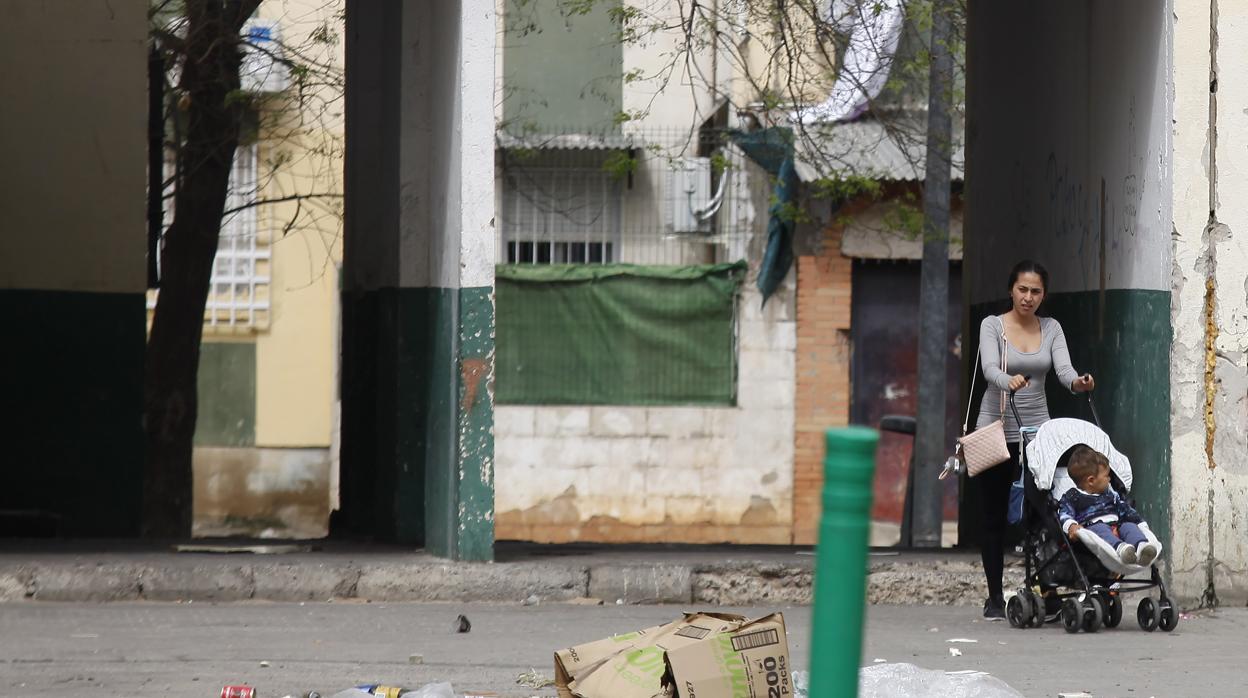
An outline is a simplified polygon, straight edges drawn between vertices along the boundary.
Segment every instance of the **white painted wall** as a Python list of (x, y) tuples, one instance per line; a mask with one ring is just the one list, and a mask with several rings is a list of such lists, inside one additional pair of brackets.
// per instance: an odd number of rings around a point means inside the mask
[(1105, 185), (1106, 288), (1167, 290), (1170, 278), (1171, 180), (1166, 156), (1169, 152), (1168, 39), (1163, 2), (1061, 0), (1054, 3), (983, 3), (975, 8), (975, 20), (983, 29), (973, 34), (968, 46), (974, 67), (968, 77), (968, 109), (977, 116), (968, 136), (968, 234), (967, 269), (971, 304), (1003, 298), (1009, 269), (1020, 258), (1033, 258), (1049, 267), (1052, 292), (1093, 290), (1100, 286), (1101, 184)]
[(4, 158), (0, 178), (0, 288), (130, 293), (142, 293), (146, 286), (146, 226), (145, 221), (147, 4), (98, 0), (0, 3), (0, 148)]
[[(1174, 0), (1173, 70), (1174, 116), (1174, 206), (1172, 320), (1174, 331), (1171, 373), (1172, 489), (1173, 565), (1175, 590), (1185, 598), (1200, 598), (1211, 585), (1220, 603), (1242, 605), (1248, 597), (1248, 541), (1240, 523), (1248, 517), (1248, 418), (1248, 285), (1247, 213), (1242, 204), (1248, 194), (1248, 131), (1248, 88), (1236, 76), (1248, 47), (1248, 7), (1235, 3), (1217, 2), (1217, 43), (1211, 47), (1211, 3), (1207, 0)], [(1210, 114), (1211, 48), (1216, 57), (1219, 76), (1215, 115)], [(1206, 352), (1206, 340), (1215, 329), (1214, 357)], [(1213, 398), (1212, 420), (1205, 419), (1206, 397)], [(1213, 306), (1206, 306), (1207, 282), (1212, 282)], [(1206, 450), (1212, 433), (1212, 453)]]
[(403, 8), (404, 51), (401, 55), (400, 178), (400, 286), (451, 288), (492, 286), (494, 261), (494, 151), (495, 0), (466, 0), (443, 3), (405, 0)]

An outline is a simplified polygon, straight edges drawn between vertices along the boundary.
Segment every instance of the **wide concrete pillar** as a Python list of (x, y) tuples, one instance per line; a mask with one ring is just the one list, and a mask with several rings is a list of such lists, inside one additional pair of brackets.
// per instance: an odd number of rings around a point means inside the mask
[[(1062, 322), (1076, 369), (1094, 373), (1098, 386), (1094, 399), (1114, 444), (1132, 459), (1139, 508), (1163, 538), (1181, 544), (1171, 531), (1171, 240), (1175, 183), (1171, 170), (1170, 11), (1164, 0), (1062, 0), (1049, 3), (972, 2), (969, 15), (967, 107), (968, 112), (967, 179), (964, 276), (966, 280), (968, 349), (977, 346), (979, 322), (987, 314), (1008, 311), (1008, 272), (1015, 262), (1026, 257), (1042, 262), (1051, 272), (1049, 294), (1042, 311)], [(1047, 390), (1052, 414), (1092, 419), (1090, 412), (1051, 377)]]
[(493, 145), (495, 24), (493, 0), (403, 0), (399, 2), (351, 1), (347, 4), (346, 207), (343, 280), (341, 514), (334, 527), (397, 542), (425, 545), (431, 552), (455, 559), (490, 560), (493, 546), (493, 446), (492, 427), (494, 211)]
[(1248, 300), (1245, 296), (1245, 279), (1248, 275), (1248, 211), (1243, 204), (1248, 192), (1248, 86), (1236, 78), (1248, 45), (1248, 6), (1224, 0), (1174, 0), (1173, 77), (1174, 110), (1173, 273), (1174, 298), (1171, 307), (1175, 338), (1171, 354), (1172, 509), (1173, 513), (1172, 560), (1176, 588), (1184, 598), (1215, 604), (1242, 606), (1248, 598), (1248, 540), (1241, 522), (1248, 520), (1248, 427), (1245, 396), (1248, 392)]
[(142, 427), (145, 326), (146, 65), (147, 35), (146, 3), (87, 0), (68, 2), (15, 1), (0, 3), (0, 154), (0, 315), (4, 324), (0, 346), (0, 534), (94, 536), (137, 536), (140, 521), (144, 440)]

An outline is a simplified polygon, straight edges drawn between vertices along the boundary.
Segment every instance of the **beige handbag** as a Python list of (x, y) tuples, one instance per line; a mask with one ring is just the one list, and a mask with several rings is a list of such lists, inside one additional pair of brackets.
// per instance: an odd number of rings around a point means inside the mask
[[(1001, 391), (1001, 418), (968, 434), (969, 416), (974, 394), (974, 383), (976, 375), (979, 371), (979, 352), (977, 351), (975, 368), (972, 375), (972, 382), (967, 411), (962, 430), (963, 436), (958, 439), (955, 453), (965, 463), (969, 476), (973, 477), (986, 470), (1010, 459), (1010, 454), (1006, 443), (1003, 425), (1003, 419), (1005, 412), (1005, 391)], [(1007, 367), (1004, 331), (1002, 331), (1001, 368), (1004, 373)]]

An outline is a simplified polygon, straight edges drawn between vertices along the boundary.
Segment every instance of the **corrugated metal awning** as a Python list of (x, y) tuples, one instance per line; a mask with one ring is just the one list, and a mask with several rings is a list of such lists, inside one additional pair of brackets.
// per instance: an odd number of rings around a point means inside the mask
[[(802, 181), (808, 182), (826, 178), (851, 176), (893, 181), (922, 181), (925, 177), (926, 133), (926, 115), (918, 114), (900, 117), (884, 122), (874, 119), (824, 125), (818, 124), (794, 127), (797, 172)], [(952, 173), (952, 180), (962, 180), (965, 155), (960, 132), (955, 131)]]
[(623, 134), (607, 134), (573, 133), (550, 134), (536, 133), (520, 135), (512, 134), (499, 130), (496, 134), (496, 144), (499, 149), (522, 149), (529, 150), (550, 149), (573, 150), (627, 150), (635, 147), (633, 135)]

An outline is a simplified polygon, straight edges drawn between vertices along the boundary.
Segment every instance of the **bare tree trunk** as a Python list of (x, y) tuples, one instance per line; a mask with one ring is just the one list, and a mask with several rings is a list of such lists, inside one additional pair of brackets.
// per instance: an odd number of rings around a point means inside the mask
[(192, 454), (197, 411), (197, 373), (204, 312), (241, 120), (238, 31), (260, 0), (186, 0), (187, 26), (179, 108), (186, 112), (187, 136), (178, 153), (179, 169), (173, 221), (166, 234), (161, 261), (161, 285), (148, 344), (145, 372), (145, 423), (147, 446), (144, 485), (143, 535), (156, 538), (182, 538), (191, 534), (193, 481)]
[(947, 333), (949, 264), (948, 259), (952, 131), (950, 109), (952, 82), (952, 59), (949, 43), (955, 39), (951, 30), (951, 0), (934, 0), (932, 9), (931, 52), (926, 168), (923, 205), (924, 221), (923, 256), (921, 264), (916, 437), (912, 537), (913, 547), (940, 547), (942, 528), (942, 488), (938, 476), (949, 445), (945, 443)]

